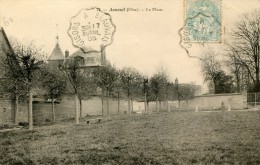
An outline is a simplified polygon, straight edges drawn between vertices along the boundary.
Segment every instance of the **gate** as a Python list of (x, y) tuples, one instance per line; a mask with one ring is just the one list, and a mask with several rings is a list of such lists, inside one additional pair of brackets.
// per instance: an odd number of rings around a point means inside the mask
[(248, 106), (252, 106), (257, 107), (255, 106), (260, 106), (260, 93), (247, 93), (247, 104)]

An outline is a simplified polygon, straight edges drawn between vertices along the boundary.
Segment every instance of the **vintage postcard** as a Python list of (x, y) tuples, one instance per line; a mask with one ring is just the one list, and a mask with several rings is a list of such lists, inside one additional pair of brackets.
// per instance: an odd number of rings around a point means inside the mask
[(143, 164), (260, 164), (260, 14), (260, 0), (123, 0), (0, 0), (0, 164)]

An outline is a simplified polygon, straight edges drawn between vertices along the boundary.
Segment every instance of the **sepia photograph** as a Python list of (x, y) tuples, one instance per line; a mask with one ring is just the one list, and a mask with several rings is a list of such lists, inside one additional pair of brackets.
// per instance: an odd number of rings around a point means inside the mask
[(0, 165), (76, 164), (95, 165), (151, 165), (228, 164), (260, 164), (260, 0), (86, 0), (0, 0)]

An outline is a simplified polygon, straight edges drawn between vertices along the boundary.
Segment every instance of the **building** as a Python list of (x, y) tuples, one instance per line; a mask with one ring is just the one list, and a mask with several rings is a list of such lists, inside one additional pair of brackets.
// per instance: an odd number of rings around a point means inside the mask
[(87, 52), (85, 52), (81, 49), (78, 49), (77, 51), (70, 55), (68, 50), (65, 51), (65, 57), (59, 43), (59, 36), (56, 36), (56, 44), (48, 59), (48, 66), (54, 66), (56, 67), (60, 65), (63, 65), (65, 61), (73, 61), (78, 63), (80, 67), (87, 67), (100, 66), (104, 65), (104, 64), (109, 61), (106, 61), (105, 47), (101, 52), (99, 52), (92, 50), (87, 50)]
[[(15, 100), (14, 102), (14, 100), (11, 93), (8, 93), (5, 89), (1, 83), (4, 81), (1, 81), (5, 78), (4, 71), (4, 63), (3, 63), (6, 57), (8, 52), (13, 52), (13, 50), (5, 32), (3, 28), (1, 26), (0, 31), (0, 56), (1, 60), (0, 67), (0, 92), (0, 125), (7, 124), (13, 124), (14, 122)], [(28, 114), (26, 104), (22, 103), (19, 103), (18, 112), (18, 122), (23, 122), (27, 121), (28, 117)]]
[[(13, 50), (9, 41), (3, 28), (1, 26), (0, 28), (0, 55), (1, 63), (0, 65), (2, 65), (1, 68), (3, 65), (3, 63), (2, 63), (6, 57), (8, 52), (12, 52)], [(4, 76), (4, 74), (3, 69), (0, 69), (0, 78), (3, 78)]]
[(100, 52), (94, 51), (92, 50), (88, 50), (88, 52), (85, 52), (81, 49), (79, 49), (71, 55), (66, 57), (66, 61), (72, 60), (76, 62), (81, 67), (90, 67), (101, 66), (105, 64), (106, 61), (107, 63), (106, 58), (105, 49), (104, 49)]
[[(58, 66), (63, 64), (65, 59), (65, 57), (61, 48), (60, 49), (59, 40), (59, 36), (57, 36), (56, 39), (56, 44), (48, 59), (48, 65), (51, 66)], [(68, 51), (67, 51), (65, 53), (68, 57)]]

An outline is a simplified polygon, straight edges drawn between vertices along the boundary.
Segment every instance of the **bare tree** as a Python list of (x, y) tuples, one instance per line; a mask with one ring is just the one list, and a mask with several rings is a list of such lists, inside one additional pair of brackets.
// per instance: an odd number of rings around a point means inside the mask
[(235, 25), (235, 27), (231, 34), (230, 43), (228, 46), (230, 54), (231, 55), (235, 56), (238, 64), (244, 67), (247, 71), (249, 76), (252, 80), (255, 87), (254, 91), (260, 91), (260, 81), (259, 77), (260, 69), (260, 10), (258, 9), (259, 10), (255, 10), (250, 13), (243, 14), (240, 19)]
[(55, 115), (55, 111), (54, 102), (55, 100), (60, 98), (61, 96), (65, 91), (66, 86), (64, 77), (62, 76), (61, 72), (58, 68), (45, 66), (43, 69), (42, 78), (42, 85), (45, 90), (45, 95), (47, 99), (51, 99), (52, 105), (52, 113), (53, 121), (54, 123), (56, 118)]
[(161, 88), (159, 94), (160, 95), (159, 98), (159, 104), (161, 110), (161, 103), (162, 101), (166, 101), (167, 109), (167, 110), (169, 109), (168, 98), (169, 93), (168, 89), (169, 85), (169, 74), (167, 69), (164, 65), (160, 65), (160, 66), (157, 70), (157, 74), (160, 75), (161, 78), (160, 87)]
[(144, 106), (145, 110), (144, 108), (144, 113), (149, 113), (148, 106), (148, 101), (147, 96), (149, 91), (148, 82), (149, 84), (149, 79), (147, 78), (143, 78), (143, 86), (144, 100)]
[(198, 93), (201, 89), (201, 87), (193, 83), (186, 83), (184, 84), (179, 84), (179, 95), (180, 93), (179, 98), (181, 100), (185, 100), (188, 106), (188, 101), (195, 97), (196, 93), (197, 95)]
[(151, 90), (153, 93), (155, 97), (156, 105), (156, 110), (158, 113), (160, 108), (161, 110), (161, 101), (162, 101), (166, 99), (167, 99), (167, 89), (166, 91), (168, 81), (167, 80), (167, 79), (164, 74), (156, 73), (158, 74), (155, 74), (151, 77), (150, 82), (150, 86)]
[[(96, 87), (94, 83), (94, 79), (91, 73), (92, 72), (89, 68), (81, 67), (81, 65), (80, 61), (73, 59), (69, 59), (71, 60), (66, 60), (64, 65), (60, 65), (60, 70), (61, 70), (68, 81), (70, 86), (69, 87), (69, 91), (73, 93), (75, 98), (75, 120), (76, 124), (79, 124), (79, 118), (83, 118), (83, 113), (82, 100), (85, 95), (89, 95), (93, 93), (96, 89)], [(78, 101), (79, 103), (79, 108), (78, 105)]]
[(14, 114), (14, 124), (17, 125), (18, 125), (18, 116), (19, 98), (22, 96), (26, 95), (26, 86), (23, 82), (22, 84), (23, 78), (22, 71), (20, 67), (19, 61), (18, 61), (16, 56), (15, 55), (12, 51), (8, 51), (7, 53), (6, 51), (6, 56), (2, 57), (1, 58), (1, 70), (3, 73), (3, 77), (1, 83), (2, 90), (8, 92), (12, 93), (14, 96), (15, 103)]
[[(19, 73), (19, 77), (20, 79), (19, 83), (23, 83), (26, 87), (26, 94), (27, 92), (29, 98), (28, 100), (29, 104), (28, 109), (28, 114), (29, 130), (33, 130), (33, 123), (32, 102), (32, 89), (38, 87), (41, 74), (40, 73), (40, 67), (43, 63), (47, 56), (45, 52), (43, 51), (43, 47), (38, 47), (33, 43), (35, 42), (30, 42), (29, 44), (25, 44), (20, 42), (14, 42), (12, 43), (13, 53), (12, 51), (9, 55), (10, 59), (8, 60), (13, 62), (13, 64), (16, 64), (16, 68)], [(15, 67), (13, 66), (12, 65), (11, 69)]]
[(208, 49), (208, 50), (204, 52), (200, 61), (201, 69), (202, 74), (204, 78), (204, 82), (207, 82), (209, 86), (212, 86), (213, 88), (213, 92), (214, 94), (217, 87), (217, 74), (221, 69), (221, 65), (219, 60), (217, 60), (216, 56), (217, 56), (216, 52), (213, 50)]
[(140, 73), (135, 69), (130, 67), (125, 67), (127, 68), (123, 68), (120, 72), (120, 77), (122, 89), (124, 90), (127, 97), (128, 103), (128, 114), (131, 116), (133, 109), (133, 98), (136, 97), (140, 96), (142, 92), (142, 77)]
[[(115, 68), (115, 67), (108, 65), (104, 66), (103, 66), (96, 69), (94, 71), (95, 82), (99, 88), (100, 87), (102, 90), (102, 101), (103, 99), (103, 92), (106, 91), (107, 111), (107, 117), (109, 114), (109, 101), (108, 99), (111, 94), (116, 86), (116, 83), (118, 75), (117, 71)], [(103, 105), (103, 100), (102, 103), (102, 115), (104, 114)]]

